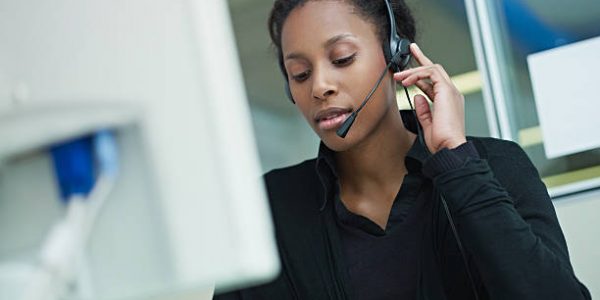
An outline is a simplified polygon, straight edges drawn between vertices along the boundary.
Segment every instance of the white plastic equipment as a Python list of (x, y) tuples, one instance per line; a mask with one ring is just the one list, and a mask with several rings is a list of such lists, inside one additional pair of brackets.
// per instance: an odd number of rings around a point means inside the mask
[[(0, 183), (0, 291), (5, 285), (15, 288), (27, 280), (38, 260), (40, 248), (54, 225), (68, 214), (60, 202), (46, 148), (54, 143), (109, 128), (116, 131), (121, 163), (120, 173), (92, 229), (84, 250), (86, 261), (82, 272), (88, 293), (81, 298), (102, 299), (140, 299), (175, 294), (182, 295), (211, 288), (215, 282), (226, 289), (264, 282), (276, 276), (279, 266), (270, 214), (264, 190), (252, 128), (226, 2), (221, 0), (155, 0), (52, 1), (21, 0), (0, 2)], [(3, 289), (0, 299), (14, 299)]]

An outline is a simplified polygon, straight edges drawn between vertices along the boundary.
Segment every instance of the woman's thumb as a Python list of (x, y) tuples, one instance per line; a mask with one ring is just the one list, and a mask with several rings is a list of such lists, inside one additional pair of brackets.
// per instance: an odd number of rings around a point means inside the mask
[(417, 95), (414, 97), (415, 107), (415, 108), (418, 120), (423, 128), (426, 128), (430, 126), (433, 120), (432, 119), (432, 113), (429, 105), (426, 99), (423, 95)]

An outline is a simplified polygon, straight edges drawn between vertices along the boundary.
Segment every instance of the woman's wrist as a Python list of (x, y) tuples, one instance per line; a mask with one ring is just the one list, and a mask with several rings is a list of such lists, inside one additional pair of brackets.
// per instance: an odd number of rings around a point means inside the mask
[(479, 154), (473, 142), (466, 142), (452, 149), (448, 148), (443, 148), (426, 160), (422, 168), (423, 173), (426, 177), (433, 178), (438, 175), (461, 167), (470, 159), (479, 159)]
[(466, 143), (467, 142), (466, 137), (461, 137), (463, 138), (460, 138), (449, 140), (441, 144), (437, 150), (439, 150), (438, 151), (443, 149), (446, 148), (450, 150), (454, 149)]

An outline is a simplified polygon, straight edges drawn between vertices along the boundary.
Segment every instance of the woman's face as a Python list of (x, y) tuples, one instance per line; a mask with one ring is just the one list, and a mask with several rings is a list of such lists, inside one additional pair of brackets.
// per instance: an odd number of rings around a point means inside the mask
[(373, 87), (386, 65), (380, 41), (373, 25), (355, 12), (353, 6), (342, 1), (310, 1), (296, 8), (290, 13), (282, 29), (282, 52), (291, 92), (298, 108), (313, 129), (330, 149), (337, 151), (345, 151), (362, 142), (377, 129), (392, 108), (398, 115), (395, 101), (395, 88), (389, 71), (370, 101), (360, 113), (345, 139), (338, 137), (336, 131), (351, 112), (356, 110)]

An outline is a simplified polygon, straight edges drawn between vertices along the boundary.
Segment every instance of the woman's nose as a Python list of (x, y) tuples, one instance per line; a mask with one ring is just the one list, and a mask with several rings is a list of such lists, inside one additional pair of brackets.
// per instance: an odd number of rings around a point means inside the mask
[(320, 72), (320, 74), (313, 74), (313, 80), (312, 95), (314, 99), (324, 100), (333, 95), (337, 94), (337, 87), (334, 82), (325, 72)]

